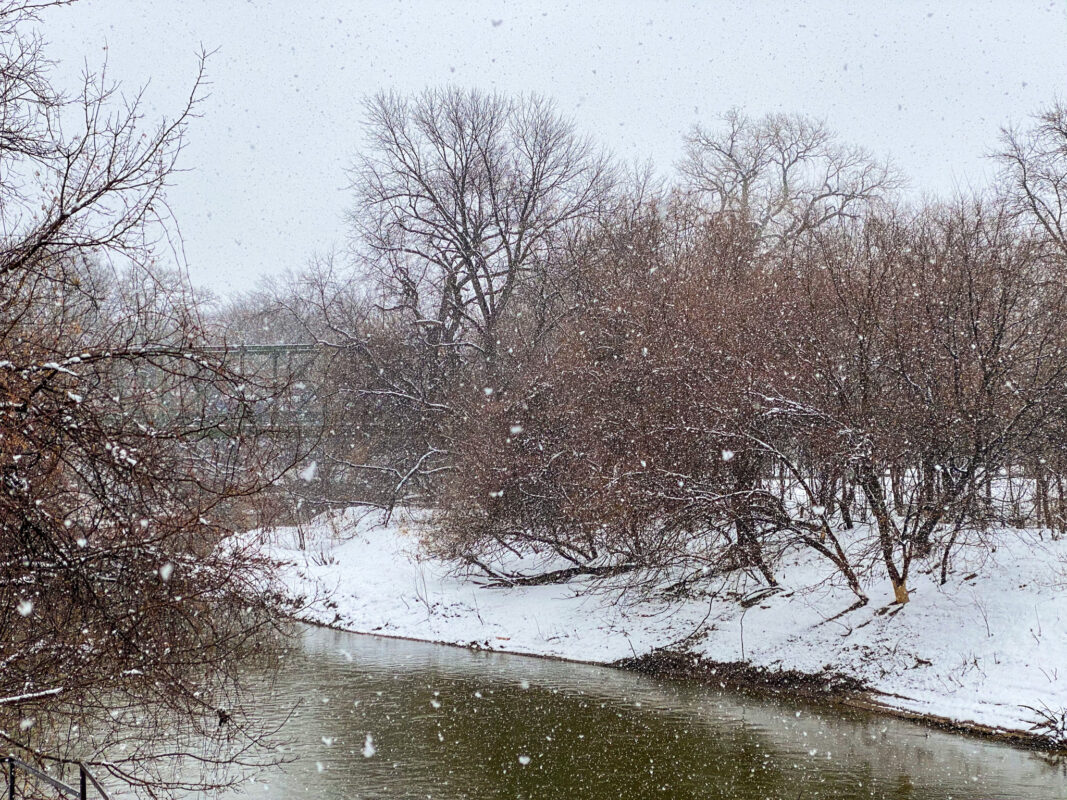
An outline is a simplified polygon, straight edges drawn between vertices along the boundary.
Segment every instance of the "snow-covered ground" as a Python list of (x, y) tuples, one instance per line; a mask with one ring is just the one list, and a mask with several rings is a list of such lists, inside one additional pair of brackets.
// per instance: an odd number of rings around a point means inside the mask
[(386, 526), (353, 511), (319, 519), (307, 526), (252, 532), (284, 566), (279, 575), (291, 594), (313, 598), (303, 618), (351, 630), (605, 664), (660, 648), (686, 649), (715, 661), (747, 660), (753, 665), (815, 673), (831, 671), (855, 677), (884, 695), (880, 701), (902, 710), (1015, 731), (1028, 730), (1037, 715), (1026, 707), (1062, 711), (1067, 705), (1067, 544), (1033, 531), (1004, 531), (994, 552), (961, 553), (943, 587), (936, 570), (911, 578), (912, 601), (904, 606), (888, 606), (893, 597), (888, 580), (875, 578), (869, 586), (870, 604), (844, 614), (856, 598), (828, 577), (826, 562), (800, 555), (779, 568), (783, 591), (746, 608), (739, 600), (757, 584), (719, 583), (707, 588), (720, 591), (714, 600), (620, 602), (616, 592), (593, 591), (583, 582), (513, 588), (486, 587), (483, 580), (454, 574), (448, 565), (420, 555), (416, 522), (401, 518)]

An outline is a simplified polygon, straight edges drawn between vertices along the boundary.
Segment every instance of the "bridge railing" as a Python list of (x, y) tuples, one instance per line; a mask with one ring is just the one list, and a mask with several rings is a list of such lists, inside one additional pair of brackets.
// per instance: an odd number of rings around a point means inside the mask
[(84, 764), (79, 763), (79, 786), (76, 788), (13, 756), (7, 756), (2, 759), (6, 768), (6, 800), (16, 800), (16, 774), (19, 770), (34, 778), (51, 786), (63, 794), (82, 800), (88, 800), (88, 786), (92, 786), (103, 800), (111, 800), (107, 793)]

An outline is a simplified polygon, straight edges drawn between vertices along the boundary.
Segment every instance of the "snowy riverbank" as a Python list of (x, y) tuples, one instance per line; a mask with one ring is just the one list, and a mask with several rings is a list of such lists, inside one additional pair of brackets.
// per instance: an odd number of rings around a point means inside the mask
[(767, 669), (840, 674), (856, 678), (876, 692), (881, 703), (898, 710), (1009, 731), (1027, 731), (1038, 718), (1035, 708), (1062, 713), (1067, 704), (1067, 541), (1053, 541), (1035, 532), (1004, 531), (996, 550), (971, 560), (961, 552), (944, 587), (936, 575), (915, 574), (910, 604), (889, 607), (892, 596), (888, 581), (875, 579), (868, 588), (870, 604), (844, 614), (856, 598), (828, 577), (824, 564), (806, 557), (789, 560), (779, 571), (784, 591), (751, 604), (739, 601), (758, 585), (716, 582), (717, 600), (623, 604), (609, 591), (587, 592), (583, 582), (513, 588), (483, 587), (484, 581), (453, 575), (447, 565), (420, 555), (413, 522), (400, 519), (385, 527), (351, 512), (319, 519), (302, 530), (304, 550), (296, 548), (302, 532), (290, 527), (256, 533), (274, 558), (284, 563), (280, 576), (291, 595), (315, 598), (302, 614), (305, 619), (349, 630), (601, 663), (644, 655), (656, 648), (682, 649), (717, 662), (745, 661)]

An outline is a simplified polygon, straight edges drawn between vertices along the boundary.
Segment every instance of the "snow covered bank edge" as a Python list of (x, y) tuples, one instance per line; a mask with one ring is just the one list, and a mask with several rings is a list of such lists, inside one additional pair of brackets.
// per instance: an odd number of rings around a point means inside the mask
[[(819, 698), (1042, 749), (1062, 749), (1067, 741), (1062, 729), (1038, 730), (1039, 710), (1067, 713), (1067, 622), (1066, 543), (1007, 536), (995, 559), (969, 564), (965, 553), (953, 578), (943, 587), (932, 573), (918, 576), (915, 601), (904, 607), (892, 606), (873, 584), (870, 605), (851, 608), (855, 597), (827, 577), (821, 564), (799, 560), (782, 566), (781, 579), (785, 590), (754, 605), (737, 603), (746, 586), (723, 592), (714, 600), (617, 602), (617, 595), (593, 591), (579, 578), (569, 583), (490, 589), (420, 552), (416, 522), (402, 521), (384, 526), (350, 512), (305, 526), (252, 533), (279, 564), (278, 576), (289, 596), (305, 598), (301, 620), (349, 631), (580, 662), (672, 672), (683, 662), (702, 665), (714, 684), (728, 671), (734, 687), (807, 695), (821, 683)], [(703, 679), (691, 665), (676, 676)]]

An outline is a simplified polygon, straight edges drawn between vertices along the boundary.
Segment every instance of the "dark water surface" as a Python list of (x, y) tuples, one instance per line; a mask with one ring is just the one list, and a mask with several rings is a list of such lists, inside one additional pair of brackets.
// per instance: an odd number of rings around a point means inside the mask
[(659, 680), (613, 669), (304, 628), (300, 648), (289, 655), (266, 712), (279, 720), (300, 703), (284, 729), (293, 761), (282, 770), (244, 785), (241, 796), (266, 800), (303, 797), (342, 800), (361, 798), (700, 798), (813, 800), (817, 798), (1042, 799), (1067, 797), (1067, 771), (1042, 755), (863, 713), (844, 713), (799, 702), (754, 699), (690, 683)]

